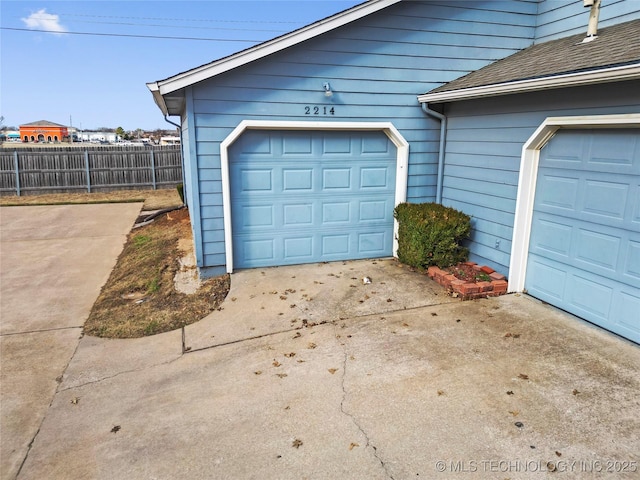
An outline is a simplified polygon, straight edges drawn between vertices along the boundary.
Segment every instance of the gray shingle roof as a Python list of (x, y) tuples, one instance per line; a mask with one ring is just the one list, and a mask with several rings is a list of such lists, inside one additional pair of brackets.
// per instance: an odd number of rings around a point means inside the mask
[(59, 127), (65, 127), (66, 129), (66, 125), (63, 125), (48, 121), (44, 120), (40, 120), (40, 121), (33, 122), (31, 123), (23, 124), (20, 126), (28, 126)]
[(430, 91), (429, 93), (444, 92), (516, 81), (547, 77), (570, 73), (596, 70), (604, 68), (632, 64), (640, 61), (640, 19), (601, 29), (598, 33), (598, 38), (591, 42), (581, 43), (586, 34), (580, 34), (535, 45)]

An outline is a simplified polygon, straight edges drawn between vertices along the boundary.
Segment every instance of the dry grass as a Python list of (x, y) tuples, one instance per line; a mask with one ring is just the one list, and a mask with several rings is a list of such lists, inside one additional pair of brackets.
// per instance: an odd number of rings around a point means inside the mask
[(93, 307), (84, 329), (85, 334), (111, 338), (131, 338), (151, 335), (176, 329), (200, 320), (218, 307), (228, 293), (230, 282), (228, 275), (210, 279), (203, 283), (196, 293), (188, 295), (178, 292), (174, 286), (174, 277), (179, 268), (179, 258), (185, 254), (177, 248), (182, 238), (191, 241), (191, 231), (187, 209), (181, 209), (158, 217), (154, 222), (131, 232), (116, 265)]
[(76, 193), (61, 193), (37, 195), (17, 196), (4, 196), (0, 197), (0, 206), (41, 205), (72, 204), (101, 203), (144, 202), (143, 210), (155, 210), (182, 205), (182, 203), (175, 187), (170, 189), (150, 190), (127, 190), (111, 192)]
[[(110, 338), (135, 338), (173, 330), (200, 320), (219, 306), (229, 292), (230, 280), (228, 275), (206, 280), (194, 295), (181, 293), (174, 288), (174, 276), (180, 267), (179, 260), (186, 253), (179, 249), (179, 245), (189, 245), (193, 243), (188, 212), (186, 208), (157, 217), (155, 221), (131, 232), (116, 265), (93, 307), (84, 329), (85, 334)], [(28, 196), (0, 196), (0, 206), (136, 202), (144, 202), (143, 210), (156, 210), (181, 206), (182, 202), (175, 188), (159, 190), (131, 190), (111, 192), (81, 193), (66, 193)]]

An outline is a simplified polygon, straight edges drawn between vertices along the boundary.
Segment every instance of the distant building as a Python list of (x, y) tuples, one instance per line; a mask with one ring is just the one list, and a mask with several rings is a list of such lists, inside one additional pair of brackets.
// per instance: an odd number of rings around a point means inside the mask
[(164, 136), (160, 138), (160, 145), (180, 145), (180, 137), (176, 136)]
[(8, 130), (2, 133), (5, 135), (4, 141), (13, 142), (19, 142), (20, 140), (20, 132), (18, 131)]
[(19, 126), (20, 136), (23, 142), (59, 142), (68, 137), (68, 128), (69, 127), (45, 120), (41, 120)]
[(78, 136), (79, 140), (83, 142), (98, 143), (104, 142), (113, 143), (117, 142), (121, 140), (120, 136), (113, 132), (95, 131), (82, 131)]

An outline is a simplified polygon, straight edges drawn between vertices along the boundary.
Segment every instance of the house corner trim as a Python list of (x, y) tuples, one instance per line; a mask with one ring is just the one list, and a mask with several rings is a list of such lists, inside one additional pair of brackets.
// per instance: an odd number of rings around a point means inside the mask
[(509, 270), (509, 292), (523, 292), (525, 284), (529, 245), (537, 179), (540, 150), (551, 140), (558, 130), (565, 129), (589, 129), (640, 128), (640, 113), (624, 114), (583, 116), (547, 117), (525, 143), (522, 150), (516, 205)]

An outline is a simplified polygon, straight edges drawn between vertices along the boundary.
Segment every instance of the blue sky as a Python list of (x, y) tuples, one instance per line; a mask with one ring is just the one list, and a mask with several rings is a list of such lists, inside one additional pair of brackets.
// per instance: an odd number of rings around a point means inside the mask
[(233, 1), (33, 1), (1, 0), (0, 8), (0, 110), (5, 126), (14, 126), (40, 120), (46, 120), (83, 129), (123, 126), (124, 130), (169, 128), (145, 84), (171, 76), (249, 47), (359, 4), (363, 0)]

